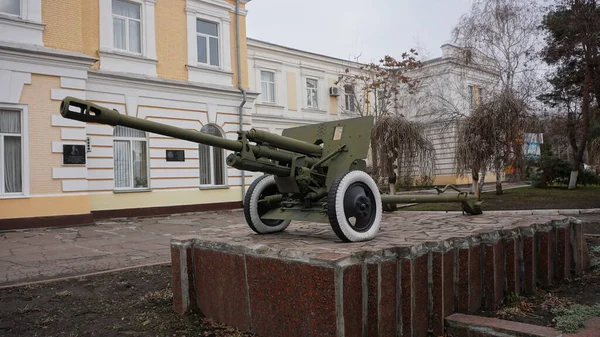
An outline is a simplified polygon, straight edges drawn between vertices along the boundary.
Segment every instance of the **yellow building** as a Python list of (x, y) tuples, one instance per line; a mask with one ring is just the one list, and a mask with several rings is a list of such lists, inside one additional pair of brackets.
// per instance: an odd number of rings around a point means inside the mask
[(94, 218), (156, 214), (236, 207), (241, 206), (242, 186), (249, 185), (249, 174), (225, 166), (226, 152), (189, 142), (124, 128), (81, 123), (63, 118), (59, 113), (60, 102), (66, 96), (80, 97), (133, 116), (235, 139), (237, 130), (250, 128), (252, 108), (258, 93), (248, 90), (246, 50), (246, 0), (5, 0), (0, 2), (0, 229), (6, 229), (91, 223)]

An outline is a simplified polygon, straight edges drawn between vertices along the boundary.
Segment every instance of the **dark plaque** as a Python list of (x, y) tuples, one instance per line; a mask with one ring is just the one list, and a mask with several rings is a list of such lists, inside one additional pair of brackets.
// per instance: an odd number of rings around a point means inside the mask
[(63, 164), (68, 165), (82, 165), (86, 164), (86, 145), (63, 145)]
[(169, 161), (176, 161), (181, 162), (185, 161), (185, 157), (184, 150), (166, 150), (166, 160)]

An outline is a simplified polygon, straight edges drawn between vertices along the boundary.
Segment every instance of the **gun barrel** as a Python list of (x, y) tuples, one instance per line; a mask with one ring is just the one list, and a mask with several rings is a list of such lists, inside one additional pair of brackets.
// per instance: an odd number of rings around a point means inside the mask
[(61, 114), (63, 117), (84, 122), (100, 123), (115, 126), (119, 125), (145, 131), (199, 143), (218, 147), (233, 151), (242, 151), (242, 145), (240, 142), (198, 132), (179, 128), (168, 125), (142, 119), (121, 114), (116, 110), (112, 110), (89, 102), (72, 97), (66, 97), (61, 103)]
[[(112, 110), (87, 101), (71, 97), (66, 97), (61, 103), (60, 111), (63, 117), (84, 122), (88, 122), (104, 124), (115, 126), (119, 125), (153, 133), (221, 148), (236, 152), (242, 151), (243, 146), (242, 141), (232, 140), (172, 126), (143, 119), (120, 114), (117, 110)], [(266, 146), (254, 145), (250, 145), (250, 149), (258, 159), (260, 157), (275, 160), (281, 163), (289, 164), (298, 156), (296, 153), (288, 152), (270, 148)], [(314, 165), (318, 160), (318, 158), (308, 157), (304, 159), (307, 165)], [(278, 137), (287, 139), (288, 143), (298, 145), (298, 143), (292, 142), (290, 138), (278, 136)], [(279, 167), (276, 171), (283, 175), (283, 171)], [(244, 167), (251, 167), (244, 161)], [(302, 145), (311, 144), (298, 141)], [(234, 164), (242, 165), (240, 161)]]
[(263, 142), (267, 143), (271, 146), (311, 156), (322, 156), (322, 147), (318, 145), (288, 137), (279, 135), (252, 128), (248, 134), (248, 139), (257, 142)]

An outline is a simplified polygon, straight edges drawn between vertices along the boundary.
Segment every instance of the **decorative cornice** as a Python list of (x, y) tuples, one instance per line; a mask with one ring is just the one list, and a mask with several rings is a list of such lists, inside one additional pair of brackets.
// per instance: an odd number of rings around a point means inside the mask
[(75, 69), (84, 69), (86, 70), (95, 63), (98, 59), (85, 54), (55, 49), (46, 47), (27, 44), (23, 44), (4, 42), (0, 42), (0, 58), (11, 59), (22, 62), (30, 62), (40, 64), (48, 64), (59, 65), (66, 68)]
[[(248, 50), (255, 49), (271, 53), (280, 53), (295, 58), (302, 57), (309, 61), (321, 62), (340, 67), (347, 67), (359, 71), (362, 64), (354, 61), (342, 59), (325, 55), (288, 47), (254, 39), (250, 38), (247, 38), (247, 42)], [(257, 56), (248, 53), (248, 59), (254, 58)], [(296, 67), (299, 64), (295, 64)]]
[[(222, 0), (188, 0), (188, 5), (186, 5), (186, 13), (189, 10), (194, 11), (194, 5), (205, 6), (210, 6), (226, 10), (230, 12), (235, 13), (236, 11), (234, 6)], [(240, 15), (246, 16), (248, 11), (244, 9), (239, 8)], [(202, 13), (202, 11), (196, 11), (196, 13)], [(240, 3), (244, 3), (241, 0)]]
[[(221, 97), (226, 97), (232, 99), (241, 99), (241, 95), (239, 90), (233, 86), (211, 85), (187, 81), (174, 80), (128, 73), (122, 73), (100, 70), (90, 69), (88, 73), (89, 80), (103, 82), (111, 86), (120, 85), (130, 87), (135, 87), (140, 89), (155, 90), (159, 90), (164, 92), (179, 93), (186, 93), (192, 95), (203, 94), (209, 96), (213, 96), (217, 95)], [(255, 100), (260, 93), (259, 92), (247, 91), (247, 96), (249, 100)]]

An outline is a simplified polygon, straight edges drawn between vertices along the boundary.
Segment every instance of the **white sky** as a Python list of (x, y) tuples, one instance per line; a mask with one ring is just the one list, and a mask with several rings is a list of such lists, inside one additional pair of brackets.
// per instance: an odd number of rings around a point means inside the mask
[(415, 48), (427, 50), (428, 58), (441, 56), (440, 45), (450, 41), (451, 31), (458, 21), (460, 16), (468, 11), (473, 0), (291, 0), (252, 0), (245, 6), (249, 12), (247, 18), (247, 37), (348, 60), (360, 55), (360, 61), (366, 62), (376, 61), (387, 54), (399, 58), (402, 52)]

